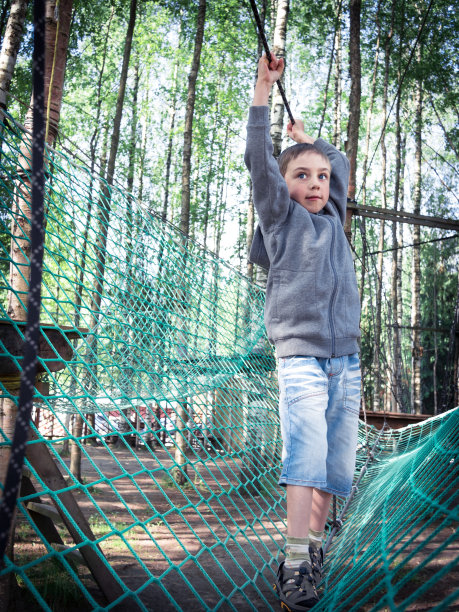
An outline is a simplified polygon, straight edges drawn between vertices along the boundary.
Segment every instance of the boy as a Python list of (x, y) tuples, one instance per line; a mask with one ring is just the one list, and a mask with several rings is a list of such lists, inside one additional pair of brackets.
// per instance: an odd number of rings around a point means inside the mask
[(321, 578), (322, 560), (321, 542), (332, 495), (346, 496), (350, 493), (354, 471), (360, 401), (359, 329), (360, 313), (359, 297), (351, 253), (343, 228), (346, 210), (349, 164), (346, 157), (329, 144), (306, 135), (300, 120), (288, 125), (288, 133), (297, 143), (282, 153), (277, 163), (273, 156), (268, 113), (268, 100), (271, 87), (283, 72), (283, 61), (272, 56), (270, 64), (263, 55), (258, 64), (258, 76), (248, 122), (245, 161), (252, 178), (254, 203), (260, 218), (251, 251), (251, 261), (269, 269), (266, 293), (265, 323), (269, 338), (276, 348), (280, 394), (279, 405), (283, 445), (281, 477), (279, 483), (287, 488), (287, 526), (286, 559), (279, 566), (275, 585), (284, 609), (302, 611), (318, 602), (316, 587)]

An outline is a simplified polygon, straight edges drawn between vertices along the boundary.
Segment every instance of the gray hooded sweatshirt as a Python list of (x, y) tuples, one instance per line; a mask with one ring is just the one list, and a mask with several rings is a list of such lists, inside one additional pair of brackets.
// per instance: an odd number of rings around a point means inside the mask
[(360, 302), (352, 256), (343, 226), (345, 220), (349, 174), (349, 161), (336, 148), (321, 139), (315, 140), (315, 146), (328, 156), (331, 164), (330, 197), (324, 208), (317, 214), (311, 213), (289, 196), (287, 185), (273, 156), (268, 110), (266, 106), (250, 107), (245, 162), (251, 175), (253, 186), (253, 199), (259, 219), (250, 255), (251, 261), (268, 269), (268, 276), (264, 317), (269, 340), (275, 345), (277, 356), (284, 357), (297, 355), (327, 358), (351, 354), (359, 351), (360, 323)]

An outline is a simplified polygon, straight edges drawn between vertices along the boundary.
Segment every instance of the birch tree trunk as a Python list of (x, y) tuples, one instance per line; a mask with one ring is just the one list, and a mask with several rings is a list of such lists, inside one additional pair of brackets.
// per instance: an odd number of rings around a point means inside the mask
[[(391, 384), (390, 409), (395, 412), (402, 411), (402, 365), (401, 342), (402, 307), (401, 282), (401, 272), (400, 261), (401, 255), (399, 247), (399, 230), (397, 222), (392, 222), (392, 247), (391, 298), (392, 344), (392, 351), (391, 358), (392, 362), (391, 375), (392, 379)], [(399, 211), (403, 186), (401, 119), (400, 115), (401, 103), (401, 90), (397, 98), (395, 116), (396, 133), (394, 201), (393, 209)], [(400, 84), (402, 76), (402, 49), (404, 29), (402, 25), (399, 37), (399, 53), (398, 80)]]
[[(20, 150), (17, 168), (19, 178), (16, 182), (12, 205), (12, 216), (9, 288), (7, 298), (7, 314), (12, 320), (23, 321), (27, 320), (28, 290), (30, 277), (31, 231), (31, 182), (29, 176), (24, 170), (32, 168), (31, 147), (23, 144)], [(45, 6), (45, 58), (44, 95), (47, 124), (46, 138), (48, 145), (52, 146), (56, 136), (59, 121), (71, 18), (73, 0), (61, 0), (59, 10), (56, 12), (56, 0), (47, 0)], [(4, 398), (1, 405), (1, 416), (4, 434), (11, 440), (13, 436), (17, 413), (17, 404), (12, 398)], [(0, 449), (0, 481), (4, 483), (10, 455), (10, 448), (5, 446)], [(7, 608), (9, 596), (8, 583), (0, 579), (0, 604), (3, 610)], [(25, 127), (31, 134), (33, 131), (33, 99), (25, 118)], [(13, 395), (19, 395), (19, 380), (18, 387), (11, 390)], [(58, 37), (55, 33), (59, 24)], [(14, 533), (14, 520), (11, 532)]]
[(341, 12), (342, 0), (339, 0), (336, 15), (335, 26), (332, 41), (332, 47), (330, 53), (329, 67), (328, 69), (326, 83), (324, 90), (323, 99), (323, 105), (321, 117), (319, 124), (318, 137), (320, 137), (325, 120), (328, 102), (328, 92), (330, 84), (332, 71), (334, 63), (335, 55), (335, 45), (337, 38), (337, 30), (341, 27), (340, 18)]
[[(190, 228), (190, 189), (193, 119), (196, 94), (196, 85), (199, 71), (207, 7), (206, 0), (199, 0), (196, 33), (192, 63), (188, 77), (188, 86), (184, 134), (182, 170), (180, 229), (182, 233), (182, 247), (183, 265), (186, 265), (186, 258), (187, 240)], [(187, 480), (187, 450), (188, 444), (186, 432), (188, 417), (188, 405), (187, 398), (183, 398), (179, 401), (176, 413), (175, 460), (174, 478), (178, 485), (184, 485)], [(187, 343), (186, 317), (183, 312), (177, 312), (178, 322), (182, 327), (180, 334), (181, 350), (185, 356), (188, 350)], [(186, 299), (179, 300), (184, 304)]]
[(341, 2), (335, 2), (337, 12), (338, 26), (335, 33), (335, 74), (334, 97), (333, 128), (333, 132), (332, 143), (336, 148), (340, 148), (341, 134), (341, 98), (342, 94), (341, 73), (342, 51), (341, 22)]
[(96, 270), (97, 279), (91, 302), (91, 308), (93, 312), (92, 329), (97, 324), (103, 289), (105, 269), (106, 245), (111, 209), (111, 186), (113, 185), (115, 168), (120, 136), (120, 128), (123, 111), (128, 70), (132, 45), (133, 34), (135, 26), (137, 4), (137, 0), (131, 0), (130, 9), (130, 16), (125, 41), (122, 66), (116, 106), (106, 171), (106, 183), (103, 183), (101, 197), (99, 203), (100, 211), (98, 217), (98, 223), (100, 228), (96, 247), (98, 259)]
[[(384, 219), (381, 219), (378, 246), (378, 255), (376, 272), (377, 276), (376, 282), (375, 327), (375, 332), (374, 375), (374, 410), (377, 411), (381, 410), (382, 401), (384, 396), (381, 357), (383, 349), (382, 340), (382, 300), (383, 266), (384, 261), (383, 256), (385, 224)], [(383, 104), (382, 123), (384, 127), (382, 132), (380, 141), (382, 161), (381, 204), (382, 208), (387, 208), (387, 156), (385, 134), (385, 126), (387, 114), (389, 72), (391, 44), (393, 31), (391, 23), (391, 28), (387, 35), (385, 43), (385, 66), (383, 92)], [(392, 9), (392, 21), (394, 17), (394, 3)]]
[(28, 0), (12, 0), (11, 6), (0, 53), (0, 108), (7, 109), (7, 99), (20, 45), (22, 40), (24, 28), (24, 23), (28, 4)]
[[(367, 194), (366, 183), (368, 169), (369, 149), (371, 133), (371, 128), (376, 87), (376, 82), (379, 63), (380, 41), (380, 0), (377, 7), (375, 20), (377, 25), (377, 33), (375, 49), (374, 65), (373, 69), (369, 105), (366, 118), (365, 138), (364, 153), (362, 165), (363, 178), (362, 191), (362, 203), (365, 207)], [(360, 284), (360, 300), (362, 304), (364, 293), (367, 266), (366, 253), (367, 248), (365, 217), (362, 217), (360, 222), (362, 230), (362, 245), (363, 249)]]
[[(356, 180), (357, 158), (359, 133), (361, 90), (361, 65), (360, 42), (360, 26), (361, 0), (350, 0), (350, 35), (349, 48), (350, 68), (351, 86), (349, 102), (349, 118), (347, 130), (346, 155), (350, 163), (350, 170), (348, 196), (351, 200), (355, 200), (356, 190)], [(352, 214), (349, 209), (346, 214), (345, 231), (349, 241), (351, 243), (351, 226)]]
[[(274, 86), (272, 96), (271, 119), (271, 134), (274, 150), (274, 155), (276, 158), (280, 155), (282, 143), (283, 122), (284, 114), (284, 104), (281, 95), (277, 86)], [(277, 58), (285, 58), (286, 52), (286, 43), (287, 21), (289, 10), (289, 0), (278, 0), (272, 51)], [(284, 74), (281, 78), (281, 83), (284, 84)]]
[[(94, 330), (98, 324), (104, 283), (106, 252), (106, 244), (110, 218), (111, 204), (111, 189), (114, 179), (114, 173), (119, 142), (120, 128), (123, 110), (128, 70), (136, 18), (137, 0), (131, 0), (129, 21), (125, 41), (122, 66), (110, 146), (110, 150), (107, 163), (107, 182), (102, 184), (101, 195), (99, 202), (99, 210), (97, 222), (99, 227), (96, 249), (97, 257), (95, 287), (91, 297), (91, 306), (90, 333), (88, 337), (88, 358), (94, 359), (97, 352), (97, 344)], [(70, 469), (76, 478), (81, 482), (81, 450), (78, 443), (72, 441), (70, 446), (71, 452), (71, 458)], [(81, 437), (82, 416), (76, 415), (74, 426), (74, 437), (78, 439), (78, 433)], [(86, 382), (88, 392), (91, 383)], [(92, 379), (88, 372), (88, 381)], [(105, 172), (105, 168), (101, 168), (101, 172)]]
[[(10, 274), (7, 313), (10, 318), (17, 321), (24, 321), (27, 317), (28, 289), (30, 274), (29, 264), (30, 260), (31, 206), (31, 181), (21, 168), (31, 168), (31, 152), (26, 145), (22, 145), (19, 156), (18, 171), (22, 180), (17, 180), (12, 208), (12, 228)], [(72, 0), (61, 0), (59, 12), (56, 12), (56, 1), (48, 0), (45, 6), (46, 15), (45, 28), (45, 74), (44, 78), (45, 94), (45, 104), (48, 100), (47, 108), (48, 124), (52, 123), (52, 128), (47, 131), (47, 145), (52, 145), (56, 136), (60, 113), (72, 8)], [(15, 402), (5, 397), (2, 407), (5, 425), (4, 432), (11, 440), (13, 433), (17, 410)], [(33, 102), (32, 100), (24, 124), (30, 132), (33, 128)], [(5, 446), (0, 453), (0, 465), (6, 466), (9, 458), (9, 449)], [(53, 59), (55, 57), (54, 77), (51, 82)], [(56, 41), (56, 31), (59, 22), (59, 34)], [(4, 481), (4, 474), (0, 472), (0, 479)]]
[[(48, 145), (52, 146), (57, 134), (61, 105), (73, 0), (61, 0), (56, 11), (57, 0), (47, 0), (45, 7), (45, 75), (44, 79), (45, 91), (45, 111), (47, 123), (46, 140)], [(10, 276), (10, 285), (13, 291), (9, 291), (7, 313), (13, 320), (26, 320), (28, 298), (27, 294), (30, 274), (29, 264), (30, 258), (30, 243), (31, 191), (30, 182), (27, 176), (22, 176), (24, 182), (18, 181), (12, 209), (12, 230)], [(29, 146), (23, 145), (19, 154), (18, 173), (23, 174), (22, 168), (31, 168), (31, 152)], [(33, 103), (31, 102), (24, 123), (26, 129), (31, 133), (33, 126)], [(57, 41), (56, 32), (59, 24)]]
[(195, 101), (196, 97), (196, 84), (199, 72), (206, 13), (206, 0), (199, 0), (196, 35), (192, 62), (188, 78), (188, 86), (184, 133), (182, 169), (181, 206), (180, 225), (180, 229), (185, 237), (188, 237), (190, 225), (190, 190), (192, 142), (193, 122)]
[[(163, 221), (166, 221), (168, 216), (170, 181), (170, 174), (174, 141), (174, 133), (177, 108), (178, 88), (178, 79), (179, 57), (177, 54), (177, 58), (175, 61), (173, 75), (173, 90), (171, 103), (169, 109), (168, 144), (167, 149), (165, 173), (164, 196), (162, 212), (161, 217)], [(182, 31), (181, 22), (180, 22), (178, 35), (179, 39), (177, 53), (180, 52), (182, 41)]]
[[(421, 358), (422, 354), (420, 326), (421, 321), (420, 310), (420, 278), (421, 274), (420, 267), (420, 226), (416, 224), (413, 228), (413, 244), (412, 283), (411, 318), (412, 334), (412, 358), (411, 391), (412, 409), (415, 414), (422, 414), (421, 384)], [(421, 77), (416, 81), (415, 100), (416, 107), (415, 116), (415, 168), (414, 179), (413, 210), (414, 214), (420, 214), (421, 204), (422, 174), (422, 125), (423, 103), (423, 91)], [(417, 50), (417, 60), (421, 60), (421, 45)]]

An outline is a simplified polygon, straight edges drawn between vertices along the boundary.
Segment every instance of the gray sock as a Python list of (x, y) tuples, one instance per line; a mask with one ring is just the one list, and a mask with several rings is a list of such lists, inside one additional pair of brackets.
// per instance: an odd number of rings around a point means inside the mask
[(324, 532), (322, 531), (315, 531), (311, 529), (309, 531), (309, 539), (310, 543), (314, 545), (316, 548), (320, 549), (322, 545), (322, 541)]
[(295, 568), (299, 568), (302, 562), (306, 561), (310, 564), (309, 547), (309, 538), (298, 538), (290, 536), (287, 536), (286, 545), (286, 552), (285, 567), (290, 569)]

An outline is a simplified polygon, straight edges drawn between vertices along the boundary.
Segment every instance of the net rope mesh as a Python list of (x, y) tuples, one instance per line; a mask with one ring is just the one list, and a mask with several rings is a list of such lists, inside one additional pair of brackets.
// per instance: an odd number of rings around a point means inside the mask
[[(27, 461), (25, 474), (33, 489), (21, 488), (16, 521), (14, 556), (8, 553), (1, 575), (13, 574), (29, 609), (85, 609), (269, 610), (279, 608), (272, 585), (284, 544), (286, 517), (285, 493), (277, 484), (282, 447), (277, 409), (276, 363), (263, 326), (264, 292), (220, 259), (180, 233), (120, 189), (110, 188), (83, 166), (54, 151), (48, 153), (46, 209), (47, 220), (42, 295), (42, 341), (30, 446), (37, 444), (64, 476), (65, 486), (57, 488), (34, 461)], [(454, 609), (459, 592), (448, 580), (458, 563), (457, 455), (459, 428), (457, 409), (403, 429), (380, 431), (360, 423), (355, 490), (342, 522), (328, 549), (319, 610), (414, 610), (417, 603), (431, 601), (434, 610)], [(25, 295), (10, 285), (10, 266), (26, 278), (26, 264), (12, 261), (10, 243), (24, 250), (21, 228), (28, 221), (13, 203), (28, 193), (27, 168), (17, 167), (28, 138), (17, 128), (3, 130), (1, 148), (1, 324), (16, 340), (24, 338), (24, 323), (10, 319), (6, 307), (12, 294), (23, 300)], [(0, 389), (4, 414), (16, 404), (21, 355), (10, 347), (3, 332), (0, 341)], [(62, 544), (50, 541), (38, 524), (33, 503), (57, 509), (80, 535), (77, 543), (65, 525), (53, 518)], [(78, 553), (91, 548), (119, 587), (119, 595), (107, 599)], [(90, 525), (92, 536), (87, 536), (63, 499), (70, 493)], [(66, 444), (81, 453), (82, 482), (72, 474)], [(3, 453), (11, 443), (2, 423), (0, 442)]]

